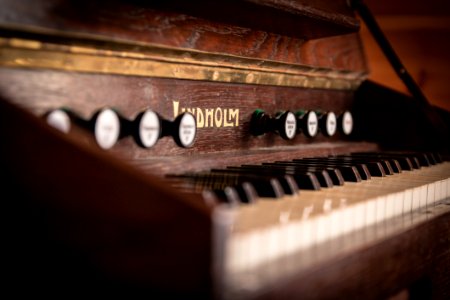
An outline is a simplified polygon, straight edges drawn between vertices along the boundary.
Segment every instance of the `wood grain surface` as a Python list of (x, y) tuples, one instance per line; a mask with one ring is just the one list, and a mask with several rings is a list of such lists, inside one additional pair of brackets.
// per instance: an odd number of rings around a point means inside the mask
[[(118, 1), (104, 3), (103, 1), (65, 1), (59, 0), (45, 1), (45, 6), (39, 1), (19, 1), (1, 0), (0, 4), (3, 8), (0, 12), (0, 27), (41, 32), (55, 31), (70, 34), (77, 33), (101, 36), (116, 39), (212, 52), (269, 60), (346, 70), (365, 71), (366, 67), (359, 37), (350, 31), (342, 33), (333, 37), (310, 40), (301, 35), (303, 30), (321, 30), (309, 22), (302, 21), (302, 8), (308, 15), (314, 17), (317, 13), (317, 19), (325, 18), (321, 14), (327, 14), (330, 24), (326, 25), (334, 31), (337, 27), (336, 23), (345, 16), (316, 9), (312, 5), (296, 4), (293, 9), (290, 5), (269, 5), (270, 0), (263, 4), (254, 4), (250, 1), (202, 2), (193, 5), (178, 1), (190, 14), (180, 13), (168, 4), (169, 8), (165, 8), (164, 1), (156, 2), (164, 8), (153, 8), (147, 3), (139, 6)], [(264, 15), (259, 14), (257, 9), (246, 8), (246, 4), (265, 9)], [(250, 20), (249, 24), (233, 21), (233, 18)], [(337, 1), (335, 6), (343, 6), (346, 11), (345, 1)], [(194, 13), (200, 11), (206, 12), (199, 18)], [(288, 16), (284, 15), (286, 9), (291, 12)], [(263, 28), (257, 27), (263, 23), (267, 23)], [(297, 1), (284, 1), (289, 4)], [(281, 10), (282, 16), (276, 16)], [(206, 19), (202, 18), (204, 14), (208, 15)], [(221, 21), (220, 16), (226, 16)], [(209, 10), (210, 5), (215, 8)]]
[(223, 122), (211, 124), (198, 129), (197, 137), (194, 147), (187, 149), (179, 148), (170, 137), (162, 138), (152, 149), (141, 149), (130, 136), (123, 139), (110, 151), (137, 159), (149, 158), (158, 155), (195, 155), (206, 153), (255, 149), (265, 147), (316, 145), (352, 140), (338, 133), (331, 138), (320, 134), (315, 138), (307, 138), (304, 134), (300, 134), (291, 141), (285, 141), (279, 135), (272, 133), (256, 137), (250, 134), (249, 125), (252, 113), (257, 109), (262, 109), (273, 116), (280, 111), (314, 110), (333, 111), (338, 114), (345, 110), (352, 110), (353, 91), (341, 91), (234, 84), (212, 83), (197, 81), (89, 74), (50, 71), (4, 69), (0, 71), (0, 91), (3, 96), (18, 105), (25, 107), (40, 116), (53, 109), (67, 107), (87, 120), (98, 110), (106, 106), (116, 108), (126, 119), (133, 120), (137, 114), (147, 108), (152, 109), (168, 120), (174, 120), (174, 101), (179, 102), (180, 112), (182, 107), (202, 110), (204, 114), (206, 109), (220, 110), (216, 116), (224, 118), (225, 110), (239, 109), (238, 126), (225, 127)]

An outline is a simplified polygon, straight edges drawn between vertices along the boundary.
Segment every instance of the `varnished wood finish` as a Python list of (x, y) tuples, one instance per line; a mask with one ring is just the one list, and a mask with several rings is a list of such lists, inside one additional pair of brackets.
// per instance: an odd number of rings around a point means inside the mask
[[(12, 289), (20, 290), (23, 284), (34, 290), (56, 295), (61, 292), (83, 295), (89, 289), (107, 294), (126, 291), (128, 296), (134, 292), (165, 290), (165, 296), (169, 290), (175, 294), (202, 296), (209, 295), (211, 287), (210, 261), (211, 229), (210, 210), (200, 198), (184, 197), (175, 191), (168, 188), (156, 177), (139, 171), (107, 154), (85, 145), (73, 136), (65, 136), (47, 126), (34, 116), (0, 100), (0, 136), (3, 142), (0, 151), (1, 180), (4, 188), (2, 197), (7, 203), (7, 223), (11, 225), (4, 241), (8, 259), (6, 266), (8, 274), (8, 286)], [(26, 294), (30, 291), (26, 289), (21, 291)]]
[[(397, 94), (379, 88), (354, 91), (309, 89), (266, 85), (252, 85), (49, 70), (1, 67), (0, 72), (0, 176), (7, 223), (5, 240), (7, 287), (17, 295), (85, 295), (104, 296), (211, 299), (223, 299), (218, 270), (222, 261), (214, 260), (227, 240), (221, 240), (217, 203), (207, 203), (200, 193), (181, 191), (171, 185), (165, 174), (205, 170), (214, 167), (344, 153), (351, 151), (375, 151), (384, 146), (406, 149), (427, 145), (431, 140), (433, 149), (443, 145), (432, 141), (437, 135), (425, 121), (426, 117), (402, 97), (397, 103)], [(359, 37), (355, 32), (360, 26), (344, 1), (269, 0), (195, 1), (128, 1), (0, 0), (0, 35), (43, 36), (54, 41), (55, 36), (63, 33), (65, 42), (73, 36), (76, 45), (80, 34), (141, 44), (194, 50), (348, 72), (366, 72), (367, 68)], [(351, 253), (326, 261), (305, 272), (296, 271), (251, 296), (262, 299), (317, 298), (386, 298), (406, 288), (412, 291), (431, 285), (435, 299), (448, 299), (450, 271), (449, 213), (445, 213), (401, 233), (360, 247)], [(108, 106), (115, 108), (126, 118), (131, 120), (144, 109), (151, 108), (168, 120), (174, 119), (174, 100), (182, 107), (193, 109), (239, 109), (238, 126), (214, 126), (199, 128), (195, 145), (188, 149), (178, 148), (170, 137), (162, 138), (153, 149), (141, 149), (128, 135), (109, 151), (100, 150), (89, 132), (76, 127), (67, 135), (48, 127), (42, 117), (49, 110), (66, 106), (88, 120), (96, 110)], [(289, 142), (272, 133), (256, 138), (249, 133), (250, 114), (258, 107), (273, 115), (278, 111), (308, 109), (332, 110), (339, 113), (347, 109), (355, 113), (356, 135), (348, 137), (338, 134), (330, 139), (322, 135), (312, 139), (300, 135)], [(404, 105), (417, 116), (405, 125), (397, 117)], [(382, 233), (390, 224), (382, 222), (378, 228)]]
[(306, 1), (255, 1), (247, 0), (217, 1), (199, 0), (187, 2), (175, 0), (165, 1), (107, 1), (97, 1), (93, 2), (85, 1), (70, 2), (57, 0), (47, 1), (24, 1), (18, 4), (8, 0), (3, 0), (2, 4), (10, 13), (3, 16), (9, 21), (13, 21), (18, 17), (23, 22), (48, 25), (60, 21), (61, 27), (68, 29), (74, 26), (83, 26), (77, 13), (83, 12), (83, 24), (94, 24), (98, 26), (98, 22), (112, 28), (124, 27), (125, 23), (118, 26), (120, 21), (126, 21), (133, 24), (143, 24), (152, 13), (155, 9), (160, 11), (181, 13), (185, 14), (180, 18), (194, 20), (198, 17), (203, 19), (267, 31), (290, 36), (294, 36), (308, 39), (354, 32), (359, 29), (359, 23), (352, 11), (344, 0), (335, 1), (333, 7), (326, 7), (321, 0), (314, 3)]
[(182, 79), (219, 82), (279, 86), (340, 90), (355, 90), (368, 75), (364, 72), (355, 72), (326, 68), (319, 68), (302, 65), (295, 65), (272, 61), (261, 60), (235, 56), (227, 54), (209, 53), (184, 49), (177, 49), (152, 45), (120, 42), (109, 39), (92, 38), (87, 36), (80, 37), (73, 39), (57, 33), (51, 36), (35, 34), (31, 36), (28, 32), (15, 32), (7, 32), (11, 37), (0, 37), (0, 66), (14, 68), (59, 70), (64, 71), (101, 74)]
[[(311, 40), (305, 43), (306, 38), (298, 35), (304, 29), (308, 30), (310, 22), (297, 23), (302, 17), (302, 9), (309, 16), (320, 15), (321, 9), (314, 9), (314, 5), (300, 4), (304, 1), (289, 1), (272, 5), (267, 4), (274, 1), (267, 1), (263, 4), (254, 4), (248, 1), (248, 5), (262, 7), (268, 16), (261, 16), (253, 9), (245, 10), (246, 1), (233, 1), (198, 3), (191, 8), (192, 2), (178, 1), (183, 8), (195, 11), (199, 8), (212, 17), (225, 16), (226, 20), (221, 22), (204, 19), (170, 10), (157, 10), (148, 6), (150, 2), (140, 6), (118, 1), (105, 3), (101, 1), (80, 1), (74, 2), (58, 0), (46, 1), (44, 6), (40, 1), (18, 1), (2, 0), (0, 4), (3, 8), (0, 12), (0, 27), (23, 29), (40, 32), (55, 30), (68, 34), (81, 33), (131, 41), (157, 44), (161, 45), (241, 56), (344, 70), (365, 71), (366, 67), (359, 37), (355, 34), (338, 35), (332, 38)], [(330, 29), (335, 30), (337, 23), (345, 16), (324, 11)], [(252, 19), (251, 24), (236, 24), (233, 18)], [(268, 28), (260, 29), (252, 24), (266, 22)], [(349, 13), (343, 1), (336, 1), (335, 6), (342, 7)], [(169, 5), (164, 0), (157, 5)], [(282, 25), (283, 30), (277, 30), (277, 24)], [(288, 18), (283, 15), (285, 10), (289, 12)], [(293, 36), (284, 30), (295, 31)], [(320, 30), (315, 25), (311, 29)], [(208, 11), (209, 6), (215, 7)], [(277, 17), (279, 10), (282, 15)], [(234, 9), (237, 4), (238, 9)]]
[(199, 128), (195, 145), (189, 149), (178, 148), (170, 137), (163, 138), (152, 149), (140, 149), (130, 136), (120, 141), (111, 151), (136, 159), (150, 158), (156, 155), (195, 155), (206, 153), (255, 149), (262, 147), (316, 145), (329, 142), (348, 141), (348, 137), (337, 134), (331, 138), (321, 135), (311, 139), (300, 133), (293, 141), (286, 141), (276, 134), (271, 133), (258, 137), (252, 136), (249, 131), (249, 124), (252, 113), (259, 108), (273, 115), (282, 110), (317, 110), (341, 112), (346, 109), (352, 110), (353, 91), (331, 91), (282, 87), (216, 83), (181, 80), (104, 75), (82, 74), (46, 71), (3, 69), (0, 73), (0, 90), (3, 96), (13, 102), (32, 110), (36, 115), (43, 116), (47, 111), (64, 106), (74, 110), (88, 120), (98, 109), (107, 106), (114, 107), (127, 118), (131, 120), (140, 112), (146, 108), (151, 108), (165, 118), (170, 120), (174, 119), (173, 101), (179, 101), (180, 107), (210, 109), (239, 109), (239, 122), (237, 127), (209, 127)]

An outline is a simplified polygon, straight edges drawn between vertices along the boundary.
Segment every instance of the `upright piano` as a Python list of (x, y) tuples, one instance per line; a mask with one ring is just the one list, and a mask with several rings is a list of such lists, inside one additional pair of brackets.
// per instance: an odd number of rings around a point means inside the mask
[(450, 299), (450, 213), (449, 113), (412, 96), (391, 90), (367, 79), (369, 73), (359, 33), (360, 21), (352, 1), (294, 0), (166, 1), (0, 0), (0, 167), (4, 224), (3, 287), (18, 296), (75, 297), (97, 296), (212, 299)]

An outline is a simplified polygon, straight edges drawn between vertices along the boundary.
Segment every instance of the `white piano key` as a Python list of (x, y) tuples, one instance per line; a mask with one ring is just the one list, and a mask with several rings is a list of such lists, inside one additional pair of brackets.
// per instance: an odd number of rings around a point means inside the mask
[(419, 209), (420, 205), (421, 189), (421, 187), (416, 187), (412, 189), (413, 196), (412, 207), (412, 211)]
[(327, 215), (323, 215), (316, 217), (315, 218), (315, 241), (314, 239), (315, 244), (319, 244), (326, 241), (328, 239), (330, 228), (330, 221), (328, 217), (328, 213)]
[[(402, 226), (409, 226), (427, 217), (418, 209), (427, 207), (432, 210), (435, 202), (449, 197), (450, 189), (450, 164), (444, 162), (444, 167), (432, 167), (390, 176), (385, 178), (377, 178), (359, 183), (317, 191), (306, 191), (295, 197), (287, 197), (278, 201), (258, 201), (255, 205), (243, 207), (241, 212), (245, 212), (241, 223), (234, 223), (231, 244), (226, 247), (227, 251), (229, 270), (249, 270), (268, 261), (272, 261), (280, 257), (308, 249), (307, 253), (314, 252), (315, 247), (337, 238), (341, 239), (348, 233), (377, 224), (374, 234), (364, 238), (382, 238), (388, 232), (384, 226), (386, 220), (398, 216), (402, 216)], [(267, 214), (260, 219), (261, 213), (258, 209), (264, 210)], [(347, 244), (344, 238), (338, 248)], [(344, 201), (346, 205), (338, 205)]]
[(228, 272), (237, 272), (241, 270), (245, 269), (245, 265), (246, 259), (244, 252), (245, 247), (244, 242), (245, 237), (242, 235), (236, 235), (228, 241), (226, 251), (226, 265)]
[(403, 192), (404, 194), (403, 209), (403, 213), (409, 213), (412, 211), (413, 199), (413, 189), (407, 189)]
[(431, 183), (427, 185), (427, 190), (426, 205), (427, 207), (432, 206), (434, 205), (435, 199), (435, 183)]
[(332, 239), (342, 234), (342, 228), (341, 224), (343, 223), (344, 209), (342, 208), (341, 208), (333, 210), (329, 215), (330, 223), (330, 229), (329, 238)]
[(427, 203), (428, 187), (428, 185), (424, 185), (419, 188), (420, 189), (420, 193), (419, 208), (425, 208)]
[(343, 234), (352, 232), (354, 229), (355, 224), (354, 219), (356, 215), (355, 210), (355, 206), (353, 205), (351, 206), (349, 206), (344, 209), (344, 216), (343, 231), (342, 229)]
[(395, 202), (398, 201), (397, 196), (397, 194), (391, 194), (386, 196), (385, 208), (385, 212), (384, 219), (387, 219), (393, 216), (394, 216), (395, 211), (394, 213)]
[(443, 181), (441, 180), (437, 182), (436, 181), (435, 194), (435, 203), (436, 203), (441, 200), (443, 199), (441, 194)]
[(246, 257), (245, 268), (250, 269), (255, 267), (264, 261), (262, 256), (263, 252), (260, 247), (266, 247), (269, 245), (263, 245), (262, 238), (263, 234), (262, 234), (261, 230), (257, 230), (249, 233), (245, 240), (244, 247), (247, 247), (248, 255), (243, 256)]
[(277, 257), (282, 249), (281, 247), (283, 246), (281, 240), (282, 240), (283, 232), (280, 226), (275, 226), (272, 228), (265, 229), (265, 234), (266, 240), (259, 246), (267, 248), (266, 255), (268, 259), (272, 259)]
[(450, 178), (447, 178), (446, 181), (446, 198), (449, 198), (450, 196)]
[(354, 222), (353, 226), (353, 230), (357, 230), (364, 227), (365, 225), (365, 213), (366, 205), (363, 203), (360, 203), (353, 205), (354, 210), (354, 214), (353, 218)]
[(370, 199), (366, 201), (365, 206), (365, 213), (366, 221), (365, 225), (368, 226), (370, 226), (376, 223), (377, 218), (376, 217), (377, 215), (376, 210), (377, 204), (377, 200), (376, 198), (374, 199)]
[(402, 214), (403, 212), (404, 201), (405, 193), (403, 192), (399, 192), (393, 195), (395, 195), (395, 196), (393, 200), (396, 202), (394, 202), (393, 211), (393, 215), (391, 216), (398, 216)]
[(298, 246), (298, 238), (296, 230), (298, 230), (297, 226), (298, 222), (291, 222), (293, 223), (286, 224), (285, 227), (285, 254), (290, 254), (294, 252)]
[(300, 237), (301, 241), (300, 248), (302, 249), (306, 249), (310, 247), (314, 244), (314, 229), (313, 222), (310, 220), (304, 220), (301, 225), (300, 230)]
[(386, 200), (386, 196), (378, 196), (376, 202), (376, 222), (378, 223), (382, 222), (385, 218)]

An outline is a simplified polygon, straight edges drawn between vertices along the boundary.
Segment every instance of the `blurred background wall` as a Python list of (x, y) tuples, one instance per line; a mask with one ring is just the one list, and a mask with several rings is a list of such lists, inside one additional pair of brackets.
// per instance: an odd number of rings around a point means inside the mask
[[(450, 111), (450, 0), (366, 0), (365, 2), (374, 14), (379, 24), (398, 55), (407, 69), (422, 89), (429, 100), (433, 104)], [(405, 88), (392, 69), (367, 29), (363, 24), (361, 32), (365, 50), (369, 64), (370, 79), (397, 90), (407, 92)]]

